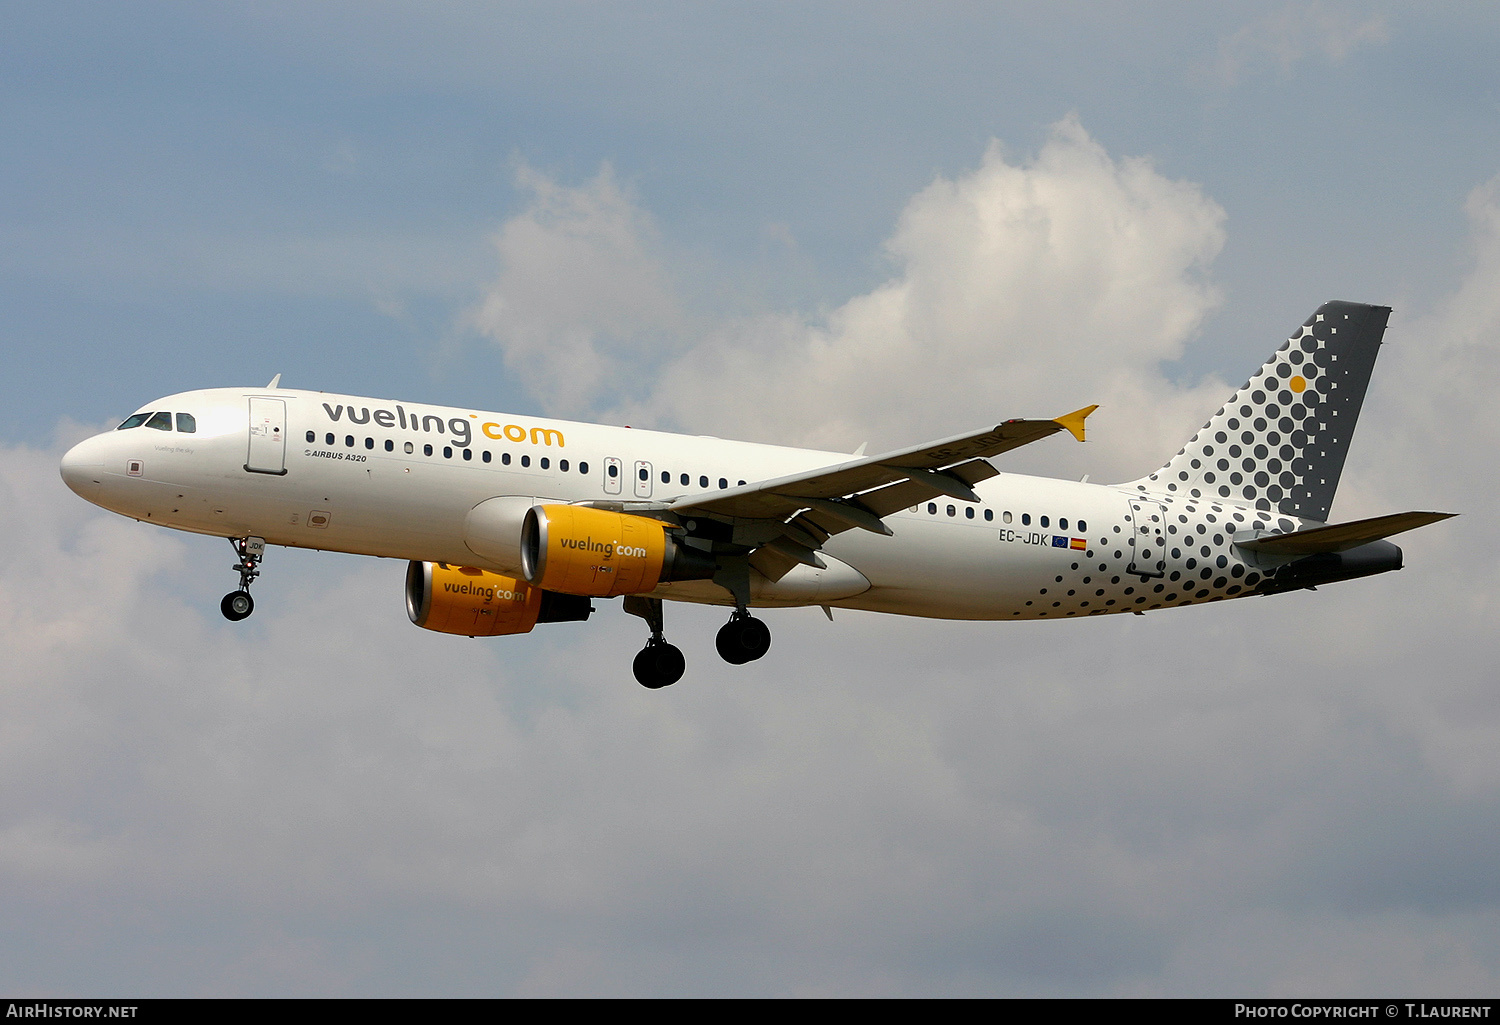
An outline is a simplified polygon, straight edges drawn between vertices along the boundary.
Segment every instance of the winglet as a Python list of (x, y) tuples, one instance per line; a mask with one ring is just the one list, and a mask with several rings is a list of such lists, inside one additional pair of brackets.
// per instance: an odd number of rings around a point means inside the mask
[(1085, 442), (1085, 419), (1098, 408), (1097, 404), (1077, 410), (1054, 419), (1054, 423), (1067, 430), (1080, 442)]
[(277, 389), (279, 386), (279, 382), (282, 375), (278, 372), (272, 379), (266, 387), (268, 390)]

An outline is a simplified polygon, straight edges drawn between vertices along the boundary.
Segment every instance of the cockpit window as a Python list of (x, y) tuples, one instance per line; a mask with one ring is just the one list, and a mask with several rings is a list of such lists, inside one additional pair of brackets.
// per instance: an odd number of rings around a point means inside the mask
[(146, 423), (147, 427), (163, 431), (172, 431), (172, 421), (170, 412), (164, 411), (160, 411), (152, 414), (150, 418)]
[(149, 413), (136, 413), (125, 420), (116, 430), (123, 430), (135, 428), (140, 426), (153, 414)]
[(183, 433), (196, 433), (196, 422), (193, 415), (186, 413), (176, 413), (176, 427), (178, 432)]

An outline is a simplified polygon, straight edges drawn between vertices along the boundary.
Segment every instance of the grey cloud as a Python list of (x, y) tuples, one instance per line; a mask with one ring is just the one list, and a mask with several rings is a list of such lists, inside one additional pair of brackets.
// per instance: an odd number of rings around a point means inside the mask
[[(222, 541), (173, 535), (92, 510), (62, 489), (54, 449), (0, 448), (0, 647), (0, 890), (7, 894), (0, 982), (10, 992), (210, 994), (1121, 994), (1492, 993), (1500, 976), (1492, 836), (1500, 777), (1495, 564), (1486, 547), (1485, 487), (1496, 466), (1487, 399), (1499, 339), (1492, 188), (1471, 200), (1475, 262), (1446, 305), (1393, 331), (1351, 461), (1348, 516), (1449, 500), (1468, 516), (1412, 534), (1402, 573), (1274, 598), (1067, 624), (953, 624), (805, 610), (767, 613), (777, 641), (766, 661), (733, 670), (711, 654), (719, 610), (671, 607), (667, 630), (689, 656), (688, 678), (667, 692), (647, 693), (628, 678), (641, 626), (605, 601), (594, 621), (491, 642), (428, 635), (403, 623), (398, 564), (274, 550), (252, 620), (231, 627), (213, 607), (231, 581)], [(1169, 211), (1187, 212), (1156, 295), (1168, 308), (1110, 315), (1144, 328), (1117, 352), (1144, 396), (1172, 396), (1154, 363), (1184, 343), (1215, 297), (1188, 269), (1211, 257), (1220, 230), (1211, 200), (1074, 140), (1065, 154), (1108, 194), (1130, 174)], [(1046, 174), (995, 158), (990, 174), (1042, 187)], [(944, 212), (975, 174), (927, 197)], [(806, 344), (807, 322), (790, 318), (784, 344)], [(841, 409), (852, 430), (869, 426), (856, 400)]]

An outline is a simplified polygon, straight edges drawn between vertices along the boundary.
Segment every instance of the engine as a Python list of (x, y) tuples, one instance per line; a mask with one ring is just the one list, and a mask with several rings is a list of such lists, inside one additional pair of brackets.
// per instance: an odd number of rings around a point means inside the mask
[(529, 509), (522, 524), (520, 556), (524, 575), (528, 583), (565, 594), (598, 597), (649, 593), (662, 581), (712, 578), (717, 564), (708, 552), (683, 544), (670, 534), (662, 521), (632, 514), (568, 505), (540, 505)]
[(409, 564), (405, 592), (408, 616), (415, 625), (429, 630), (471, 636), (491, 636), (527, 633), (538, 623), (586, 620), (593, 610), (586, 597), (552, 593), (511, 577), (475, 568), (414, 561)]

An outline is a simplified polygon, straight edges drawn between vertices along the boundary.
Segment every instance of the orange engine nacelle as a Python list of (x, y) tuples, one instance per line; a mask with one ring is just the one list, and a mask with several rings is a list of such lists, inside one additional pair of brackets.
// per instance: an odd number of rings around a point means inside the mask
[(586, 600), (571, 595), (553, 594), (515, 578), (474, 568), (414, 561), (409, 564), (405, 591), (408, 614), (413, 624), (429, 630), (471, 636), (491, 636), (527, 633), (539, 622), (585, 620), (593, 610)]
[(702, 579), (714, 576), (715, 562), (709, 553), (682, 545), (668, 535), (663, 521), (631, 514), (569, 505), (540, 505), (529, 509), (522, 524), (521, 553), (522, 570), (528, 583), (565, 594), (599, 597), (649, 593), (663, 580)]

